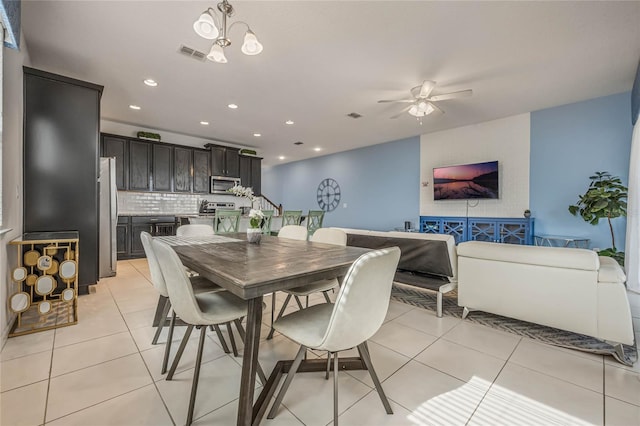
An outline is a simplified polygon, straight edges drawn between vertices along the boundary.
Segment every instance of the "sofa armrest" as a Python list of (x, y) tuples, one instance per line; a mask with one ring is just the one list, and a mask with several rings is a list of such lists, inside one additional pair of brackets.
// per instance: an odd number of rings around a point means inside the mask
[(598, 283), (623, 283), (626, 281), (626, 277), (622, 268), (613, 258), (604, 256), (599, 256), (600, 266), (598, 273)]

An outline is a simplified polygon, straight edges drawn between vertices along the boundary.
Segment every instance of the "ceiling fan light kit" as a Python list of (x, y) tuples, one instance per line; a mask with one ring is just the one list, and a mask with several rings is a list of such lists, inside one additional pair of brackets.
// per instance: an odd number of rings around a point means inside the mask
[(473, 91), (470, 89), (442, 94), (433, 96), (430, 96), (436, 85), (436, 81), (426, 80), (419, 86), (413, 87), (410, 91), (413, 99), (387, 100), (379, 100), (378, 103), (408, 103), (412, 104), (405, 108), (398, 114), (390, 118), (396, 118), (406, 112), (419, 119), (421, 125), (421, 119), (426, 116), (431, 114), (435, 111), (444, 112), (433, 102), (436, 102), (453, 99), (471, 96)]
[(219, 63), (228, 63), (223, 49), (231, 45), (231, 41), (227, 36), (228, 31), (236, 24), (244, 24), (247, 28), (241, 49), (242, 53), (251, 56), (260, 54), (263, 50), (263, 46), (258, 40), (255, 34), (246, 22), (240, 21), (233, 22), (227, 29), (227, 19), (233, 15), (234, 10), (227, 0), (223, 0), (222, 2), (218, 3), (217, 8), (221, 16), (221, 24), (218, 20), (216, 12), (213, 8), (209, 8), (200, 15), (193, 25), (194, 31), (200, 36), (209, 40), (214, 40), (213, 44), (206, 59)]

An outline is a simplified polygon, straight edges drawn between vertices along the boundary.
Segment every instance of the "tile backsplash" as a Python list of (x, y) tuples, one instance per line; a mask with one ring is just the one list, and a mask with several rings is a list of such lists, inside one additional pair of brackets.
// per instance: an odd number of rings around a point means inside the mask
[(248, 200), (230, 195), (190, 194), (151, 192), (142, 192), (118, 191), (118, 215), (124, 216), (131, 215), (162, 215), (197, 214), (201, 200), (206, 199), (210, 201), (215, 201), (234, 202), (238, 208), (249, 204)]

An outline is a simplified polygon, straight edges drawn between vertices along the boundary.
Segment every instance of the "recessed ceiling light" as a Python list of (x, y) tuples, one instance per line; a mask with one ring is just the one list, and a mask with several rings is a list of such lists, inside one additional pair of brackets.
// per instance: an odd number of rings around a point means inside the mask
[(294, 121), (290, 120), (288, 120), (284, 123), (288, 125), (293, 125), (294, 123)]
[(207, 121), (200, 121), (200, 124), (203, 125), (209, 125), (209, 122)]
[(286, 158), (283, 156), (279, 156), (278, 158), (279, 160), (283, 160)]
[(129, 108), (135, 110), (140, 110), (141, 108), (140, 106), (134, 105), (129, 105)]
[(261, 137), (261, 134), (259, 133), (254, 133), (253, 136), (256, 137)]
[(320, 147), (316, 147), (315, 149), (314, 147), (314, 151), (318, 152), (322, 150)]
[(229, 104), (228, 107), (228, 108), (233, 109), (237, 109), (238, 107), (238, 105), (231, 103), (233, 104)]
[(145, 79), (144, 82), (147, 86), (154, 87), (156, 87), (158, 84), (155, 80), (151, 79)]

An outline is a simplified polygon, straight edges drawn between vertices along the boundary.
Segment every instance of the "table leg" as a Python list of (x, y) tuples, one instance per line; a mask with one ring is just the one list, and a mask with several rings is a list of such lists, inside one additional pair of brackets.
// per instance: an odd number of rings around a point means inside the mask
[(241, 379), (240, 393), (237, 422), (237, 426), (248, 426), (252, 424), (253, 400), (258, 359), (258, 353), (263, 305), (263, 296), (248, 300), (248, 311), (246, 329), (246, 335), (244, 343), (244, 350)]

